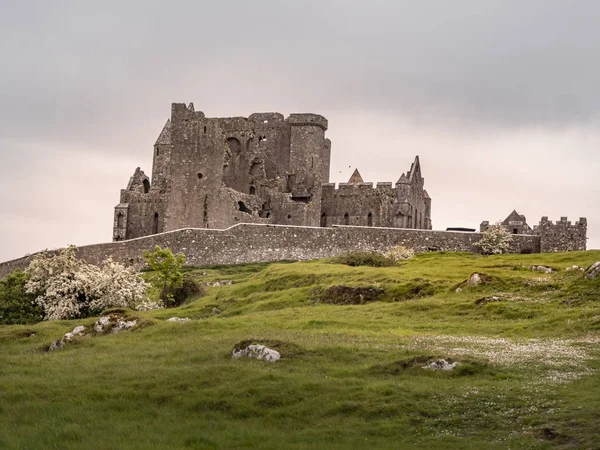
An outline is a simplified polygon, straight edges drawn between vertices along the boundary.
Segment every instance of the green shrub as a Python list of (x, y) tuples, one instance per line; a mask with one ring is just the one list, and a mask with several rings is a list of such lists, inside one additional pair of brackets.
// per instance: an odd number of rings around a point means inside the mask
[(149, 278), (150, 282), (160, 291), (160, 299), (166, 307), (178, 306), (184, 302), (187, 297), (201, 293), (201, 289), (194, 281), (189, 278), (184, 279), (182, 268), (186, 260), (183, 254), (174, 254), (170, 248), (162, 248), (157, 245), (153, 251), (144, 251), (143, 255), (148, 266), (153, 273)]
[(160, 294), (160, 298), (166, 305), (175, 307), (183, 305), (189, 298), (204, 296), (204, 288), (200, 285), (189, 276), (183, 276), (182, 285), (174, 288), (164, 288)]
[(376, 252), (358, 251), (354, 251), (331, 259), (334, 264), (341, 264), (349, 266), (389, 267), (396, 265), (394, 260)]
[(17, 324), (32, 324), (43, 320), (43, 308), (39, 305), (35, 303), (36, 296), (32, 294), (27, 294), (25, 288), (28, 278), (26, 273), (20, 270), (16, 270), (4, 279), (0, 280), (0, 324), (4, 325)]

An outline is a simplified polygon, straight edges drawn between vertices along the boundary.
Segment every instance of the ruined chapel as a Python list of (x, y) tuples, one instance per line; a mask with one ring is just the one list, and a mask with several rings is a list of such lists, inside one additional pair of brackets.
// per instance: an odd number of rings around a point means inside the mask
[(292, 114), (286, 118), (278, 113), (255, 113), (248, 117), (208, 118), (192, 105), (174, 103), (171, 110), (171, 117), (166, 123), (155, 144), (151, 179), (138, 168), (121, 194), (114, 213), (113, 241), (120, 241), (185, 228), (223, 229), (239, 223), (253, 223), (324, 227), (342, 225), (423, 229), (431, 229), (431, 199), (425, 189), (418, 155), (407, 172), (402, 174), (396, 183), (366, 183), (357, 169), (347, 183), (334, 184), (329, 182), (331, 143), (325, 136), (328, 124), (324, 117), (314, 114)]

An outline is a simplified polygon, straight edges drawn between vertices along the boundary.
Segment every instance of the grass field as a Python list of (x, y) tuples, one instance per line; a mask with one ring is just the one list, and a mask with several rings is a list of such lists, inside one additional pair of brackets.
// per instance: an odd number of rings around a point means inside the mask
[[(583, 280), (581, 272), (564, 270), (571, 265), (587, 266), (600, 259), (600, 251), (555, 254), (482, 256), (472, 254), (434, 253), (420, 255), (396, 268), (347, 267), (326, 261), (190, 268), (190, 274), (202, 284), (231, 279), (232, 285), (207, 287), (207, 295), (179, 308), (134, 314), (146, 319), (147, 326), (117, 335), (82, 338), (76, 343), (46, 354), (42, 348), (79, 324), (90, 325), (95, 319), (0, 327), (0, 448), (17, 449), (375, 449), (451, 448), (462, 449), (600, 449), (600, 279)], [(383, 293), (379, 301), (357, 305), (327, 304), (327, 288), (338, 285), (381, 288)], [(280, 350), (283, 359), (274, 363), (229, 357), (235, 343), (249, 339)], [(462, 363), (453, 372), (434, 372), (421, 368), (426, 360), (441, 357)], [(486, 274), (487, 284), (455, 290), (473, 271)], [(549, 275), (530, 271), (531, 264), (545, 264), (560, 270)], [(168, 323), (165, 319), (175, 316), (194, 319), (186, 323)]]

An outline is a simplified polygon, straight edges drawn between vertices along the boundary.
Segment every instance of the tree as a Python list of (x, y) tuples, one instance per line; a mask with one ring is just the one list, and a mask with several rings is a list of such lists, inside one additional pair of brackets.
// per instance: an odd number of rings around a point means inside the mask
[(27, 274), (20, 270), (16, 270), (0, 281), (0, 325), (21, 324), (29, 324), (39, 322), (43, 319), (43, 309), (35, 301), (35, 296), (26, 292), (26, 285), (28, 278)]
[(481, 239), (474, 245), (480, 248), (482, 253), (487, 255), (504, 253), (509, 249), (512, 241), (512, 236), (501, 223), (498, 223), (491, 225), (484, 231)]
[(143, 253), (144, 258), (150, 269), (154, 272), (151, 281), (160, 291), (160, 299), (167, 304), (174, 304), (174, 296), (176, 291), (183, 287), (184, 279), (181, 270), (186, 260), (183, 254), (175, 254), (168, 248), (162, 248), (156, 244), (154, 251), (149, 251), (145, 250)]
[(146, 299), (147, 284), (137, 273), (110, 259), (106, 260), (101, 267), (86, 263), (76, 257), (76, 248), (72, 246), (51, 253), (46, 251), (39, 254), (33, 259), (26, 270), (29, 278), (25, 286), (26, 292), (36, 296), (35, 302), (44, 309), (44, 320), (59, 320), (83, 317), (98, 313), (105, 309), (113, 307), (123, 307), (134, 308)]

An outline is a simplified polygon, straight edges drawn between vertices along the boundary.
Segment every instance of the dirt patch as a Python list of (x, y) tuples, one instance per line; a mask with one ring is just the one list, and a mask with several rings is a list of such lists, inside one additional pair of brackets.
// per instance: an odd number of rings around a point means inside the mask
[(352, 286), (336, 285), (323, 290), (319, 289), (313, 292), (313, 297), (317, 302), (344, 305), (355, 305), (364, 304), (376, 301), (384, 294), (384, 289), (372, 286), (363, 287), (357, 286)]

